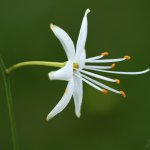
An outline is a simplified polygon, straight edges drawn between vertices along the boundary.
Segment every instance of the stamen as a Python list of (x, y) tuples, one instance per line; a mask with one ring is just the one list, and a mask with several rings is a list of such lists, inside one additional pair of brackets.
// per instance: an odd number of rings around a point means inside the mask
[(124, 91), (120, 91), (120, 93), (125, 99), (126, 97), (126, 95)]
[(120, 94), (120, 91), (118, 91), (110, 87), (103, 84), (102, 83), (95, 80), (83, 74), (81, 74), (82, 77), (86, 79), (99, 86), (103, 88), (113, 92), (117, 94)]
[(102, 92), (104, 90), (93, 83), (86, 79), (75, 73), (76, 76), (81, 79), (86, 83), (96, 89)]
[(104, 52), (99, 55), (103, 56), (108, 56), (110, 54), (108, 52)]
[(113, 64), (111, 65), (112, 69), (115, 68), (116, 64)]
[(110, 66), (96, 66), (90, 65), (86, 65), (85, 64), (84, 69), (90, 69), (88, 70), (93, 69), (112, 69), (112, 65)]
[(117, 80), (113, 79), (100, 75), (90, 72), (83, 70), (81, 70), (79, 71), (90, 76), (100, 79), (105, 80), (111, 82), (117, 82), (115, 81)]
[(115, 71), (111, 71), (98, 69), (90, 69), (92, 70), (102, 72), (115, 74), (119, 74), (130, 75), (137, 75), (146, 73), (150, 71), (149, 67), (148, 69), (142, 71), (136, 72), (125, 72)]
[(109, 55), (109, 53), (108, 52), (104, 52), (102, 53), (98, 56), (92, 57), (86, 59), (85, 62), (89, 62), (97, 60), (103, 58), (105, 56)]
[(119, 79), (115, 79), (117, 84), (120, 84), (120, 80)]
[(96, 60), (91, 60), (85, 62), (92, 63), (105, 63), (118, 62), (126, 60), (126, 58), (118, 58), (116, 59), (110, 59)]
[(130, 60), (132, 58), (129, 56), (125, 56), (123, 57), (127, 60)]
[(86, 59), (85, 61), (87, 62), (99, 59), (103, 58), (103, 55), (98, 55), (100, 56), (91, 57)]
[(109, 92), (105, 89), (101, 89), (103, 90), (101, 91), (103, 94), (107, 94)]

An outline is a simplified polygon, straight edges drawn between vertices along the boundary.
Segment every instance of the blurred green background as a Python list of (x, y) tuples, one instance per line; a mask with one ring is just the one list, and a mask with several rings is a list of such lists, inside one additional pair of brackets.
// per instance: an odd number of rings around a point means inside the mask
[[(82, 108), (82, 116), (78, 120), (74, 114), (74, 105), (72, 100), (64, 111), (52, 120), (46, 123), (46, 116), (58, 102), (62, 96), (67, 83), (63, 81), (50, 81), (47, 74), (56, 68), (32, 67), (26, 67), (18, 70), (11, 75), (11, 84), (16, 121), (20, 146), (20, 150), (116, 150), (141, 150), (150, 149), (150, 147), (146, 148), (147, 142), (150, 138), (150, 107), (149, 84), (150, 82), (149, 73), (139, 76), (131, 76), (111, 75), (122, 80), (121, 85), (117, 86), (113, 84), (106, 83), (118, 89), (123, 89), (127, 94), (127, 98), (123, 100), (122, 96), (111, 93), (107, 95), (103, 95), (91, 87), (84, 84), (84, 96)], [(107, 51), (111, 54), (107, 58), (117, 58), (126, 55), (132, 55), (132, 61), (117, 63), (116, 70), (127, 71), (137, 71), (145, 69), (150, 65), (149, 57), (150, 53), (150, 4), (149, 0), (96, 0), (89, 1), (85, 0), (40, 0), (0, 0), (0, 52), (7, 66), (23, 61), (35, 60), (56, 61), (66, 61), (66, 57), (63, 49), (57, 39), (49, 28), (49, 24), (53, 23), (61, 27), (69, 33), (75, 43), (77, 39), (82, 19), (86, 9), (90, 7), (91, 11), (88, 17), (89, 25), (88, 37), (86, 46), (87, 52), (87, 56), (90, 57), (97, 55), (102, 52)], [(0, 73), (0, 150), (12, 150), (10, 130), (3, 80)]]

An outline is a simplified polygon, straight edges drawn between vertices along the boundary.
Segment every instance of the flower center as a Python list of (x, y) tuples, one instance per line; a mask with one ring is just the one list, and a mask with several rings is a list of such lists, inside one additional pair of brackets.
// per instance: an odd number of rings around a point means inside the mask
[(78, 63), (73, 63), (73, 69), (75, 70), (79, 68), (79, 67)]

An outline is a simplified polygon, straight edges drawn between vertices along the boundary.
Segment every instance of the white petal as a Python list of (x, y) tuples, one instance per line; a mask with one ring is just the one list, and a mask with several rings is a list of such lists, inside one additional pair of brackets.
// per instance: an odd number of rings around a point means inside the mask
[(51, 119), (63, 110), (68, 104), (71, 99), (73, 92), (74, 87), (74, 83), (73, 79), (71, 79), (68, 84), (64, 94), (60, 101), (58, 103), (50, 113), (48, 114), (47, 119), (47, 120)]
[(67, 33), (62, 29), (55, 25), (51, 24), (50, 26), (56, 37), (58, 38), (62, 45), (66, 53), (68, 59), (72, 59), (75, 55), (75, 48), (73, 42)]
[(74, 62), (78, 63), (79, 67), (79, 69), (85, 68), (84, 67), (85, 65), (86, 53), (85, 49), (84, 49), (81, 54), (77, 59), (78, 60), (74, 60)]
[(83, 19), (80, 30), (78, 39), (76, 47), (76, 57), (74, 58), (78, 59), (78, 58), (81, 54), (85, 47), (86, 40), (87, 36), (87, 25), (88, 27), (87, 15), (90, 11), (91, 10), (87, 9), (83, 18)]
[[(81, 108), (83, 96), (83, 86), (82, 79), (77, 77), (77, 76), (74, 75), (73, 79), (74, 77), (74, 90), (73, 95), (75, 107), (75, 113), (78, 118), (80, 117), (81, 113)], [(79, 75), (80, 77), (80, 73), (79, 72), (75, 72)]]
[(56, 71), (53, 71), (48, 74), (48, 75), (51, 81), (52, 80), (62, 80), (69, 81), (73, 76), (73, 63), (70, 59), (70, 61), (68, 61), (66, 65), (62, 68)]

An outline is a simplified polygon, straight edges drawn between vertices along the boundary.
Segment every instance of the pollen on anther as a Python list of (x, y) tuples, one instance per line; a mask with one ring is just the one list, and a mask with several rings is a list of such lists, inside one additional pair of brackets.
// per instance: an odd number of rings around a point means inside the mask
[(129, 56), (124, 56), (124, 59), (129, 60), (132, 58)]
[(125, 99), (126, 97), (126, 95), (124, 91), (120, 91), (120, 93)]
[(103, 90), (101, 91), (103, 94), (107, 94), (109, 92), (105, 89), (101, 89)]
[(111, 68), (113, 68), (117, 65), (115, 64), (113, 64), (112, 63)]
[(119, 79), (115, 79), (117, 84), (120, 84), (120, 80)]
[(108, 52), (104, 52), (99, 55), (104, 56), (106, 56), (110, 54)]

